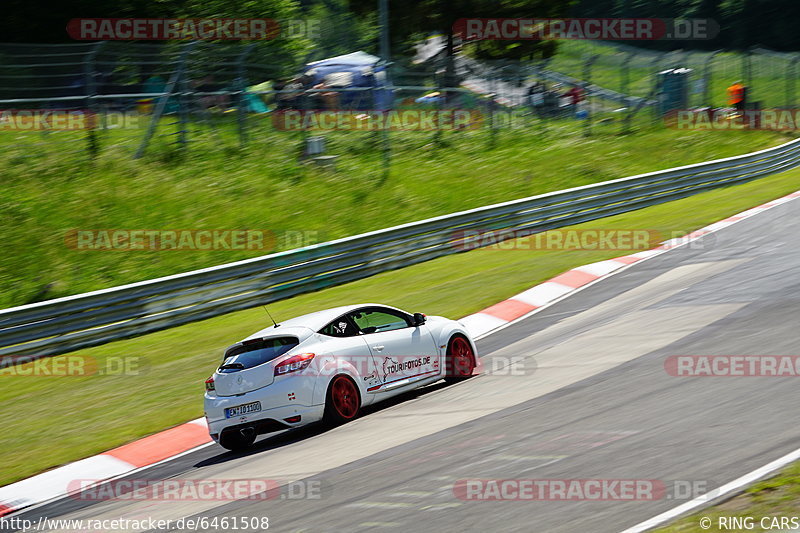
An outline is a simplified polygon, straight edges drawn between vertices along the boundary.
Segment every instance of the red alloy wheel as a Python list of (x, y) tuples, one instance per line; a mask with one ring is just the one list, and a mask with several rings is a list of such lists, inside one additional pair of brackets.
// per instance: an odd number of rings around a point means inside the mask
[(458, 336), (451, 340), (448, 352), (450, 359), (451, 368), (449, 373), (449, 377), (456, 378), (465, 378), (471, 376), (475, 367), (474, 353), (470, 344), (464, 337)]
[(355, 385), (350, 379), (344, 376), (337, 376), (331, 385), (331, 398), (334, 408), (339, 416), (343, 419), (349, 420), (355, 417), (359, 408), (359, 395)]

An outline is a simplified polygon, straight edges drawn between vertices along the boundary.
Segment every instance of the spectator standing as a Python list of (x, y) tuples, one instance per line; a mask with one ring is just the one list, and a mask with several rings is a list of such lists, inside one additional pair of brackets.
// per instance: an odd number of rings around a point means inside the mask
[(727, 88), (728, 100), (729, 105), (735, 109), (739, 113), (743, 113), (746, 105), (746, 96), (747, 88), (741, 81), (737, 81)]

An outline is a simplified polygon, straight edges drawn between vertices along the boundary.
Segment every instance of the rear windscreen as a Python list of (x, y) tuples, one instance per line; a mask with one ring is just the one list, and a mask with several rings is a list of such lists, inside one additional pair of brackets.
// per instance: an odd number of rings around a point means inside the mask
[(251, 341), (246, 341), (244, 344), (231, 347), (226, 353), (222, 364), (217, 372), (223, 373), (234, 372), (254, 367), (268, 362), (287, 352), (299, 344), (299, 340), (295, 337), (279, 337), (275, 338), (261, 339)]

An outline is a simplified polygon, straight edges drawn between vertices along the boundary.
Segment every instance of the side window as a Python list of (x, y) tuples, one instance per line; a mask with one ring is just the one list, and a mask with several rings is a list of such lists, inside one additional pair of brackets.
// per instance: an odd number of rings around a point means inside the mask
[(329, 323), (318, 332), (322, 334), (333, 337), (346, 337), (358, 335), (358, 329), (353, 324), (348, 317), (342, 316)]
[(366, 309), (355, 312), (350, 315), (357, 326), (365, 334), (389, 331), (405, 328), (410, 326), (407, 317), (399, 312), (383, 309), (379, 310), (371, 309)]

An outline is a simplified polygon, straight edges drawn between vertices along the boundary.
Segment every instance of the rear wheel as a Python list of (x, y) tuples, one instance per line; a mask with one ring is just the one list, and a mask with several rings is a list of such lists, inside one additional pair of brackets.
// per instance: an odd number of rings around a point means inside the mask
[(222, 433), (220, 437), (219, 444), (226, 449), (233, 451), (243, 451), (249, 448), (256, 441), (256, 432), (254, 428), (244, 428)]
[(357, 386), (348, 376), (342, 375), (338, 375), (331, 382), (328, 389), (325, 406), (324, 421), (332, 425), (338, 425), (353, 419), (357, 416), (360, 409), (360, 395)]
[(475, 367), (475, 356), (471, 345), (467, 339), (461, 335), (454, 335), (448, 344), (446, 360), (446, 374), (445, 381), (449, 383), (457, 382), (465, 379), (471, 376)]

